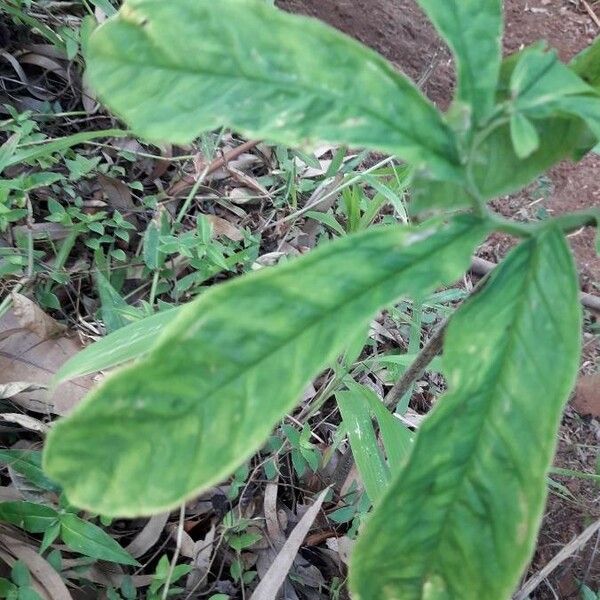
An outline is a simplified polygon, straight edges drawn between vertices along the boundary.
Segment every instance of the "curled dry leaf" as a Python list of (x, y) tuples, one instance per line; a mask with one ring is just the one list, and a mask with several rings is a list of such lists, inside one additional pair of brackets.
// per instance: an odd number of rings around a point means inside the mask
[(216, 531), (214, 522), (204, 538), (199, 540), (194, 543), (192, 555), (193, 563), (192, 561), (193, 569), (188, 576), (186, 583), (186, 589), (192, 592), (198, 590), (210, 570)]
[(27, 297), (17, 293), (12, 293), (13, 312), (18, 321), (19, 326), (34, 333), (42, 340), (46, 340), (66, 332), (66, 327), (55, 320), (44, 312), (40, 307)]
[(0, 399), (8, 399), (24, 392), (29, 392), (33, 391), (42, 390), (46, 387), (26, 382), (8, 382), (10, 383), (0, 384)]
[[(42, 339), (27, 326), (28, 321), (20, 321), (12, 310), (0, 318), (0, 385), (12, 384), (16, 382), (26, 382), (39, 388), (34, 390), (30, 388), (11, 397), (11, 400), (28, 410), (44, 414), (51, 412), (60, 415), (67, 414), (91, 388), (94, 382), (92, 376), (82, 377), (60, 385), (56, 390), (50, 391), (42, 389), (50, 385), (54, 373), (70, 358), (82, 349), (82, 345), (76, 338), (63, 336)], [(33, 311), (39, 318), (38, 322), (34, 319), (28, 323), (41, 333), (53, 330), (51, 324), (41, 318), (37, 312)]]
[(0, 413), (0, 420), (9, 423), (13, 423), (20, 426), (25, 429), (43, 434), (46, 434), (49, 430), (49, 426), (37, 419), (21, 413)]

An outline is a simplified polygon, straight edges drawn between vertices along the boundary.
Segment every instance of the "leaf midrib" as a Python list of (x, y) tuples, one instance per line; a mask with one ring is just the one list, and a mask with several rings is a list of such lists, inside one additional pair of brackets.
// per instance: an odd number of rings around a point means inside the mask
[[(427, 145), (427, 139), (422, 140), (399, 127), (398, 123), (374, 111), (368, 104), (348, 102), (347, 95), (340, 92), (335, 92), (330, 88), (321, 88), (310, 85), (304, 81), (279, 82), (269, 78), (252, 76), (245, 74), (241, 77), (233, 73), (214, 72), (207, 69), (200, 70), (162, 64), (158, 65), (136, 60), (124, 60), (123, 56), (107, 53), (102, 56), (104, 60), (111, 61), (123, 67), (136, 67), (143, 69), (182, 73), (190, 77), (199, 77), (203, 76), (241, 81), (246, 81), (258, 84), (267, 85), (286, 90), (292, 87), (311, 93), (316, 96), (330, 96), (335, 102), (349, 106), (355, 106), (363, 112), (391, 128), (406, 138), (415, 146), (427, 150), (454, 168), (460, 168), (460, 164), (454, 162), (439, 148)], [(437, 123), (447, 137), (449, 149), (457, 152), (451, 132), (447, 127), (439, 114), (426, 98), (420, 95), (419, 100), (432, 114), (437, 116)], [(400, 79), (413, 91), (420, 92), (408, 78)], [(397, 90), (399, 95), (405, 93), (399, 86)], [(391, 71), (394, 76), (402, 77), (401, 75)], [(411, 106), (415, 106), (412, 99)]]
[[(242, 367), (237, 367), (234, 376), (225, 381), (204, 396), (200, 406), (205, 406), (216, 394), (222, 394), (225, 389), (232, 386), (237, 382), (244, 379), (249, 371), (256, 369), (262, 363), (272, 360), (273, 355), (282, 351), (287, 347), (296, 343), (298, 339), (320, 325), (334, 313), (343, 307), (347, 307), (361, 300), (366, 295), (389, 279), (430, 259), (439, 252), (439, 244), (422, 254), (415, 260), (403, 264), (401, 268), (391, 270), (383, 276), (379, 278), (349, 300), (347, 298), (322, 313), (310, 323), (297, 328), (296, 333), (292, 336), (288, 336), (281, 342), (271, 347), (256, 359)], [(466, 236), (472, 235), (473, 224), (456, 232), (451, 242), (452, 245), (459, 243)], [(227, 464), (211, 479), (216, 479), (232, 465)], [(96, 424), (103, 418), (96, 414), (93, 419)], [(430, 238), (435, 238), (443, 229), (431, 234)], [(107, 418), (108, 422), (112, 422), (113, 418), (109, 414)], [(188, 471), (193, 476), (193, 468)], [(194, 489), (199, 487), (194, 483)], [(239, 464), (237, 458), (235, 463)], [(201, 453), (197, 452), (196, 457)]]
[[(449, 516), (454, 510), (458, 496), (475, 465), (478, 454), (478, 449), (481, 444), (487, 418), (490, 412), (498, 401), (497, 386), (495, 386), (489, 400), (486, 404), (481, 421), (482, 425), (479, 429), (472, 445), (473, 450), (469, 453), (469, 457), (463, 466), (462, 473), (453, 495), (452, 499), (440, 520), (442, 524), (437, 537), (438, 541), (433, 554), (434, 558), (430, 563), (439, 564), (440, 540), (446, 537), (445, 533), (449, 525)], [(517, 327), (513, 325), (510, 329), (510, 336), (506, 343), (499, 366), (496, 371), (494, 380), (499, 381), (503, 380), (506, 364), (517, 341)], [(538, 264), (540, 252), (540, 241), (536, 242), (535, 248), (530, 254), (527, 263), (527, 276), (523, 277), (521, 291), (531, 285), (531, 273), (535, 273)], [(524, 310), (527, 306), (527, 294), (519, 293), (513, 323), (520, 322)], [(422, 577), (420, 589), (424, 589), (426, 578), (431, 574), (438, 574), (446, 583), (446, 579), (443, 574), (426, 568)]]

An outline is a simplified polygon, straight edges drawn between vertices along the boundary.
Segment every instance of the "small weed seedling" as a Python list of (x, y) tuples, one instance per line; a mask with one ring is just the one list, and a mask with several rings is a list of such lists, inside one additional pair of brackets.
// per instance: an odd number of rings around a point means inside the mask
[[(419, 300), (462, 276), (476, 247), (494, 230), (508, 233), (522, 240), (479, 290), (454, 314), (446, 331), (442, 368), (450, 388), (414, 437), (394, 420), (375, 397), (349, 384), (335, 395), (353, 448), (373, 510), (361, 528), (350, 568), (350, 591), (359, 599), (507, 600), (531, 556), (546, 497), (548, 471), (555, 448), (557, 428), (579, 366), (581, 318), (577, 275), (565, 233), (599, 220), (598, 212), (572, 214), (531, 224), (508, 221), (489, 211), (488, 201), (522, 188), (564, 157), (581, 158), (600, 140), (600, 40), (568, 65), (540, 43), (502, 60), (502, 0), (418, 0), (456, 56), (457, 98), (446, 115), (438, 111), (413, 84), (378, 55), (320, 22), (287, 14), (260, 0), (128, 0), (117, 14), (96, 30), (87, 43), (88, 80), (99, 96), (137, 134), (150, 140), (185, 144), (204, 132), (225, 126), (252, 138), (300, 148), (320, 141), (378, 150), (404, 159), (407, 171), (367, 181), (381, 196), (399, 198), (410, 176), (412, 212), (427, 218), (417, 227), (397, 223), (367, 228), (373, 219), (356, 188), (345, 191), (341, 214), (317, 217), (341, 237), (300, 258), (217, 285), (181, 309), (164, 311), (119, 330), (71, 361), (59, 375), (65, 378), (142, 357), (111, 375), (69, 416), (50, 430), (43, 465), (74, 505), (105, 515), (139, 516), (168, 510), (230, 475), (262, 446), (278, 422), (295, 406), (309, 382), (348, 348), (380, 310), (406, 296)], [(178, 246), (194, 262), (227, 268), (226, 250), (207, 246), (207, 232), (202, 221), (194, 232), (161, 235), (157, 248), (166, 257)], [(307, 467), (319, 460), (307, 439), (288, 428), (284, 433)], [(0, 218), (5, 225), (28, 208), (17, 199)], [(77, 516), (52, 512), (45, 517), (61, 524)], [(71, 164), (73, 176), (83, 176), (89, 164)], [(398, 218), (407, 221), (403, 201), (393, 204)], [(372, 419), (377, 420), (383, 448), (375, 437)], [(309, 164), (311, 156), (299, 152), (293, 156)], [(241, 551), (245, 540), (229, 539)], [(159, 273), (161, 263), (145, 263)], [(240, 567), (237, 578), (251, 577)]]

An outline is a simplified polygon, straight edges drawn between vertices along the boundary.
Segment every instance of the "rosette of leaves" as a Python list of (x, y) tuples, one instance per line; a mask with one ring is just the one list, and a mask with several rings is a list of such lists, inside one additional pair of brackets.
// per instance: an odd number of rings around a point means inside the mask
[[(559, 61), (555, 52), (538, 44), (502, 61), (502, 0), (418, 0), (455, 55), (457, 76), (456, 98), (448, 114), (441, 114), (410, 81), (374, 52), (316, 20), (286, 14), (260, 0), (127, 0), (120, 12), (95, 31), (88, 45), (88, 80), (106, 105), (144, 139), (186, 143), (204, 131), (224, 126), (251, 137), (299, 147), (321, 140), (371, 148), (398, 156), (414, 168), (414, 210), (429, 213), (450, 210), (449, 217), (434, 216), (419, 226), (381, 226), (331, 242), (302, 258), (213, 287), (192, 303), (161, 318), (160, 336), (140, 359), (108, 376), (72, 414), (52, 428), (45, 452), (45, 468), (76, 506), (109, 515), (132, 516), (164, 511), (227, 477), (265, 442), (273, 427), (298, 401), (307, 383), (336, 358), (379, 310), (405, 296), (420, 296), (457, 279), (467, 269), (473, 250), (493, 229), (508, 229), (524, 238), (482, 289), (455, 314), (448, 330), (443, 360), (449, 388), (419, 432), (407, 461), (390, 479), (357, 543), (351, 567), (351, 587), (356, 599), (507, 599), (531, 555), (545, 500), (545, 477), (555, 449), (556, 430), (578, 368), (581, 319), (576, 271), (563, 233), (566, 227), (590, 222), (589, 214), (527, 226), (505, 223), (490, 213), (486, 201), (522, 187), (562, 158), (583, 156), (600, 139), (600, 42), (567, 66)], [(113, 348), (120, 361), (111, 361), (106, 340), (101, 354), (104, 366), (140, 355), (144, 327), (137, 324), (130, 346)]]

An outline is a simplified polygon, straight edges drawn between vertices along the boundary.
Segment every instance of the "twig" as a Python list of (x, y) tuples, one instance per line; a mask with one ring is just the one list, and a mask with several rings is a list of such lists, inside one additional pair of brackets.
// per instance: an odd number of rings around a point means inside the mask
[(600, 519), (587, 528), (567, 545), (539, 571), (525, 583), (514, 597), (514, 600), (526, 600), (531, 594), (557, 567), (571, 556), (588, 542), (596, 532), (600, 530)]
[(582, 3), (585, 9), (588, 13), (598, 28), (600, 29), (600, 18), (599, 18), (591, 7), (586, 0), (582, 0)]
[(413, 384), (422, 374), (430, 363), (442, 350), (444, 336), (448, 325), (449, 320), (445, 320), (442, 324), (434, 333), (426, 343), (416, 358), (405, 372), (401, 378), (388, 392), (384, 398), (384, 404), (389, 408), (395, 406), (400, 399), (407, 393)]
[[(430, 363), (442, 350), (444, 335), (448, 324), (446, 320), (435, 332), (425, 345), (416, 358), (401, 378), (389, 391), (384, 398), (384, 402), (387, 407), (392, 407), (404, 396), (413, 384), (422, 374)], [(486, 277), (497, 267), (495, 263), (473, 256), (470, 270), (474, 274)], [(581, 292), (581, 304), (589, 309), (600, 312), (600, 297)], [(484, 280), (482, 280), (474, 290), (471, 296), (480, 289)]]
[(170, 565), (168, 574), (164, 586), (162, 596), (162, 600), (167, 600), (169, 589), (175, 568), (179, 557), (182, 544), (185, 515), (185, 503), (182, 503), (180, 509), (179, 520), (177, 529), (176, 546)]

